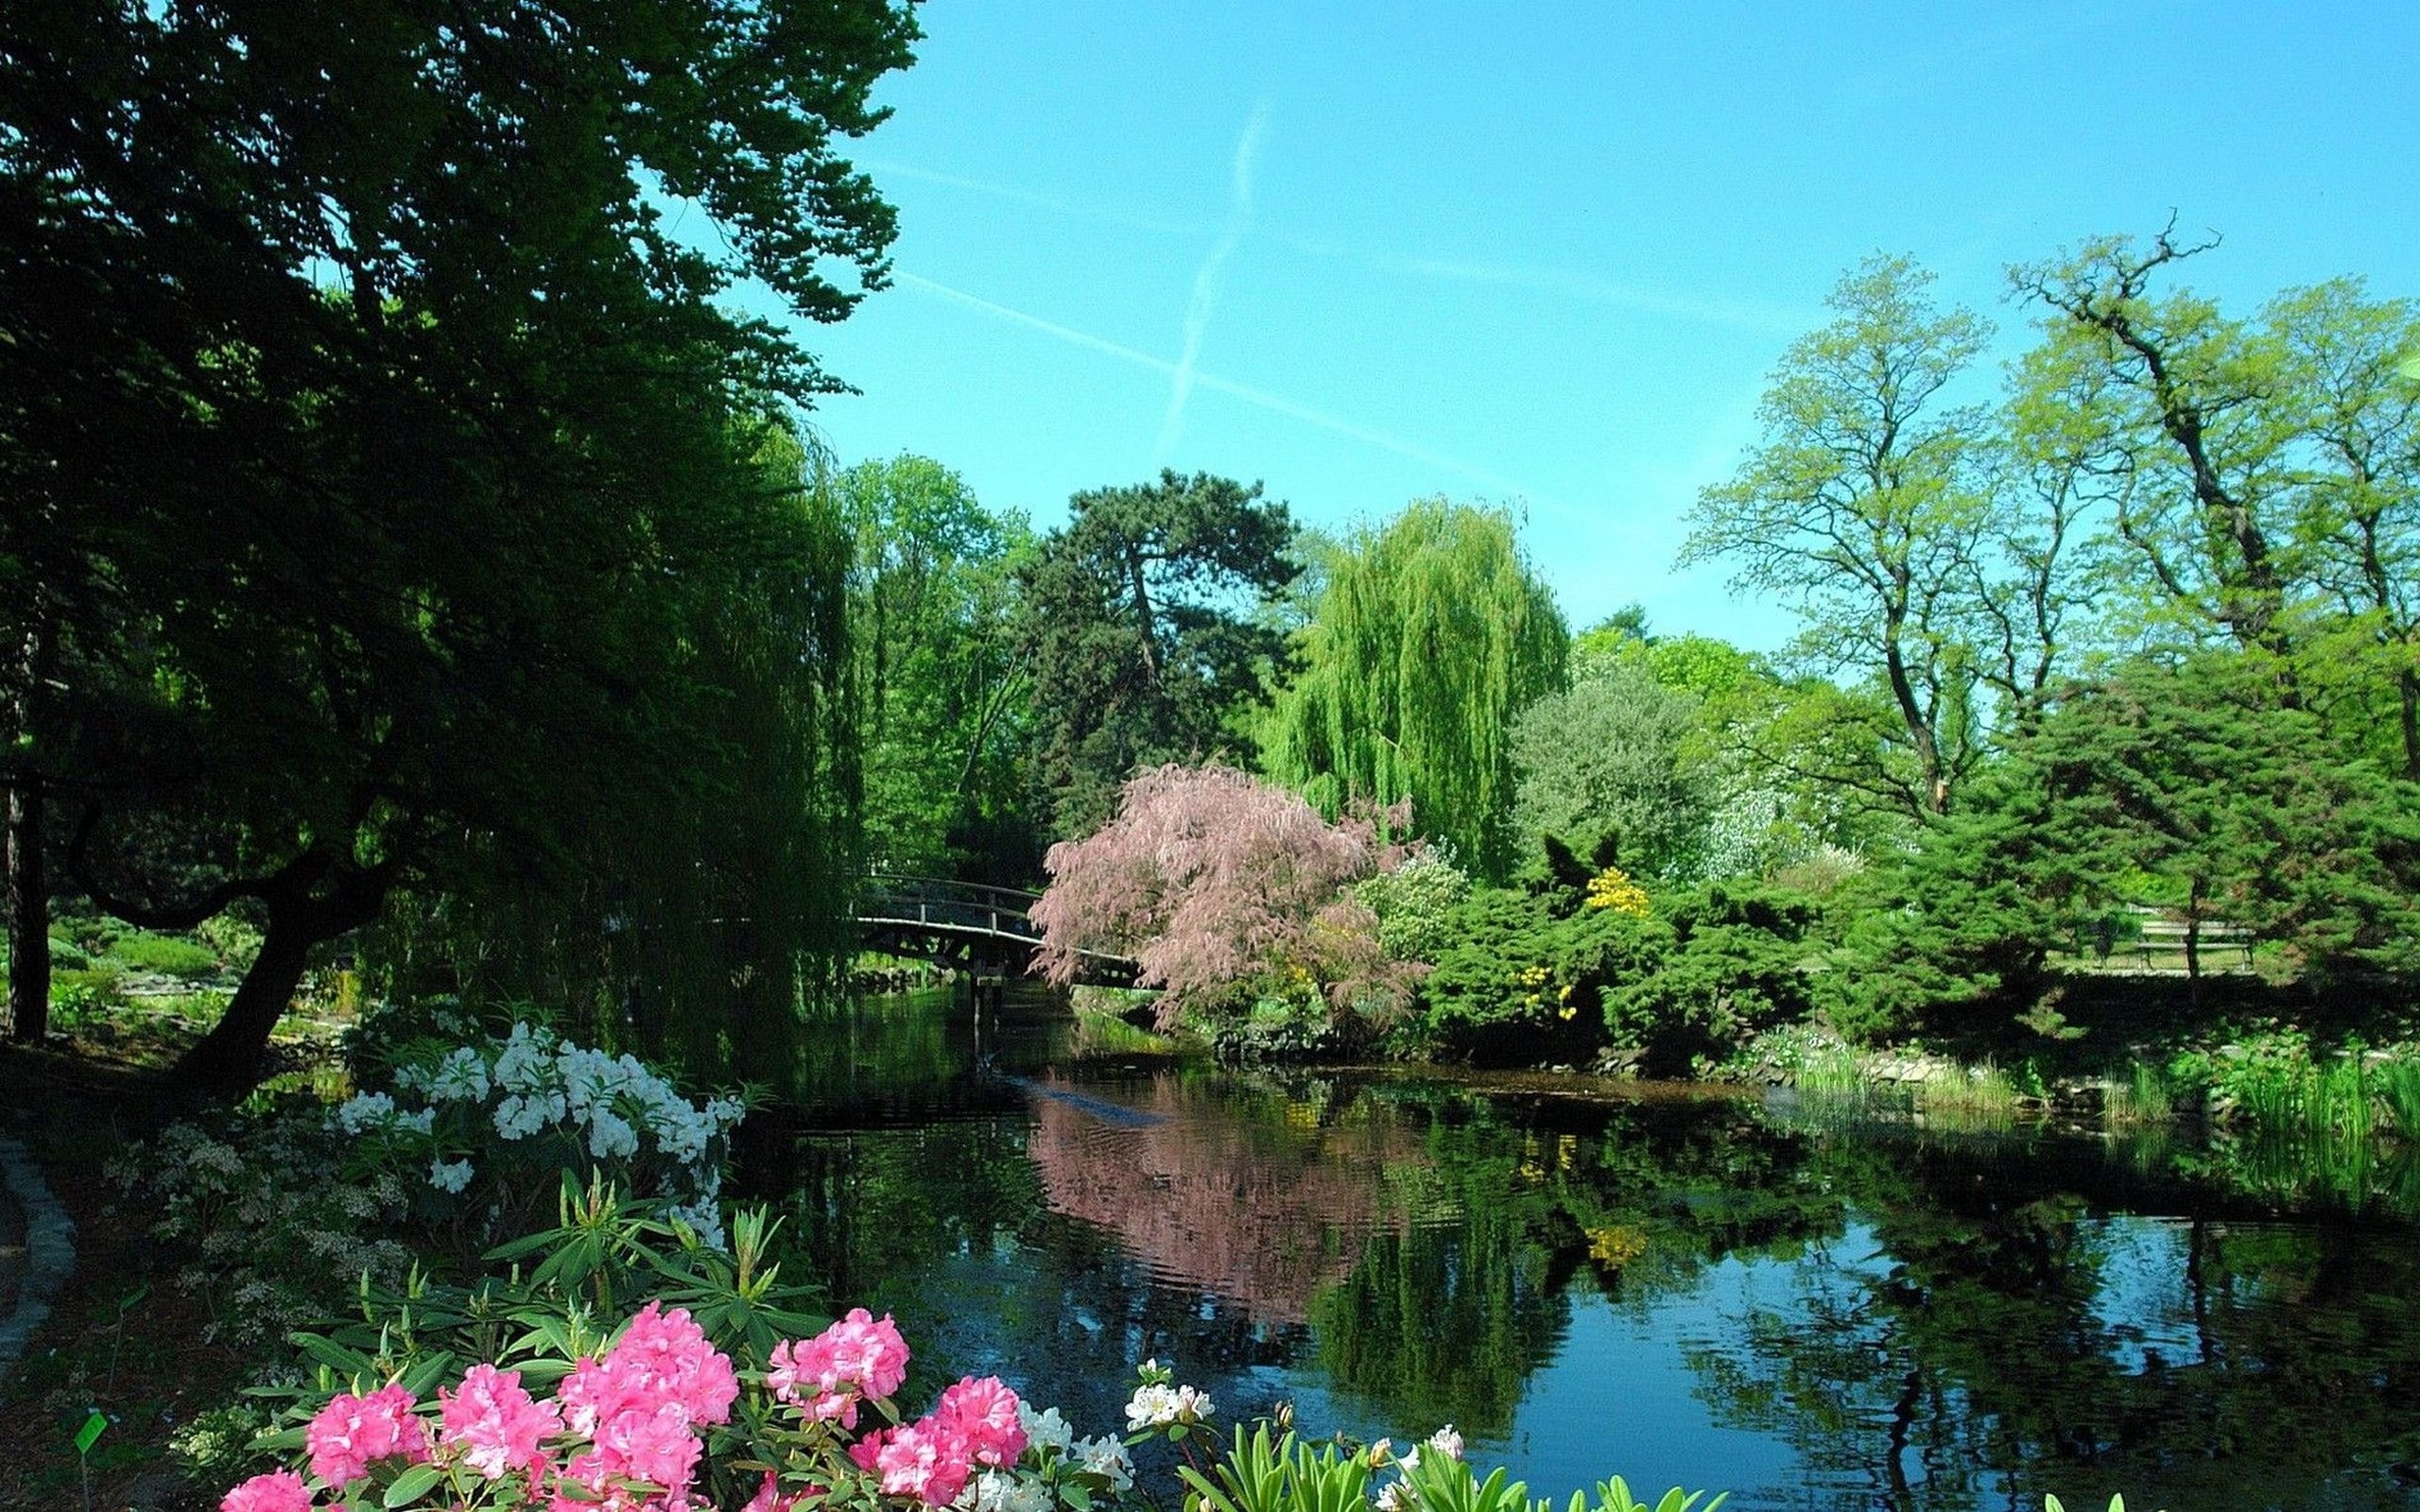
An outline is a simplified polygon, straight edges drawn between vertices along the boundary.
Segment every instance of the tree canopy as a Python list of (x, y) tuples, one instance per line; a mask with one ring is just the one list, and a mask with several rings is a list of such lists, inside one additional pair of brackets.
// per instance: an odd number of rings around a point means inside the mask
[(1288, 508), (1228, 478), (1164, 472), (1154, 483), (1077, 493), (1068, 524), (1043, 537), (1017, 573), (1023, 600), (1018, 639), (1031, 674), (1042, 782), (1052, 800), (1054, 830), (1063, 836), (1083, 833), (1107, 818), (1121, 786), (1135, 770), (1168, 761), (1251, 753), (1250, 716), (1264, 703), (1285, 646), (1270, 610), (1301, 570), (1288, 552), (1294, 531)]
[(1515, 856), (1510, 821), (1516, 782), (1510, 730), (1521, 710), (1563, 685), (1569, 635), (1552, 594), (1521, 554), (1510, 512), (1440, 501), (1418, 501), (1388, 523), (1356, 531), (1330, 558), (1314, 620), (1297, 640), (1302, 672), (1282, 696), (1271, 717), (1269, 765), (1281, 780), (1303, 786), (1331, 813), (1358, 799), (1388, 806), (1409, 799), (1414, 825), (1422, 833), (1448, 839), (1477, 873), (1500, 879)]
[(986, 511), (959, 475), (926, 458), (906, 455), (847, 468), (832, 484), (853, 539), (850, 596), (852, 665), (862, 713), (865, 850), (870, 865), (914, 871), (977, 870), (1018, 882), (1040, 856), (1031, 841), (1027, 740), (1032, 716), (1026, 658), (1016, 637), (1016, 567), (1031, 544), (1025, 520)]
[[(489, 0), (477, 6), (54, 6), (13, 19), (0, 60), (0, 470), (13, 503), (0, 527), (0, 605), (12, 648), (12, 791), (68, 809), (48, 830), (82, 885), (135, 919), (187, 922), (235, 902), (262, 910), (269, 937), (241, 992), (187, 1069), (212, 1083), (246, 1081), (313, 945), (376, 917), (396, 887), (579, 901), (589, 928), (659, 896), (639, 877), (668, 850), (726, 880), (753, 865), (704, 837), (744, 798), (810, 878), (840, 860), (855, 757), (836, 736), (844, 555), (805, 479), (784, 410), (833, 383), (770, 323), (729, 314), (718, 296), (751, 279), (811, 319), (838, 319), (883, 276), (892, 214), (834, 145), (876, 124), (873, 81), (908, 60), (913, 19), (883, 3), (614, 5), (579, 11)], [(802, 922), (762, 953), (769, 966), (794, 955)], [(671, 210), (700, 212), (714, 234), (682, 236)]]

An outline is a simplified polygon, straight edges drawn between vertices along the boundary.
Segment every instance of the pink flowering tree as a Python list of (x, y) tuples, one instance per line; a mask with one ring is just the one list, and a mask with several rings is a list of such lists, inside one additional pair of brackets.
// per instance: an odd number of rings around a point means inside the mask
[(1034, 969), (1056, 983), (1073, 981), (1087, 952), (1136, 960), (1139, 985), (1161, 988), (1164, 1022), (1190, 1013), (1214, 1019), (1256, 998), (1322, 996), (1335, 1010), (1380, 1018), (1400, 1006), (1411, 980), (1377, 945), (1377, 919), (1347, 890), (1353, 883), (1392, 868), (1402, 852), (1380, 843), (1375, 823), (1357, 816), (1332, 823), (1301, 797), (1229, 766), (1169, 765), (1143, 772), (1126, 783), (1116, 816), (1094, 835), (1052, 847), (1045, 860), (1052, 882), (1031, 914), (1045, 933)]

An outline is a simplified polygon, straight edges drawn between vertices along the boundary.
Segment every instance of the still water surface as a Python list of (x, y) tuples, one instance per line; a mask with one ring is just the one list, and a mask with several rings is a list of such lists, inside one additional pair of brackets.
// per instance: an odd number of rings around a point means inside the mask
[(2046, 1489), (2082, 1509), (2122, 1490), (2135, 1508), (2420, 1508), (2420, 1229), (2397, 1203), (2262, 1195), (2208, 1153), (2047, 1135), (1987, 1138), (1821, 1125), (1746, 1100), (1679, 1095), (1569, 1096), (1411, 1075), (1239, 1074), (1086, 1053), (1063, 1013), (1030, 1000), (981, 1023), (937, 993), (836, 1011), (804, 1052), (786, 1105), (752, 1122), (744, 1183), (789, 1211), (840, 1304), (888, 1309), (955, 1369), (998, 1373), (1093, 1433), (1119, 1427), (1133, 1362), (1153, 1354), (1211, 1393), (1230, 1420), (1290, 1399), (1305, 1429), (1417, 1437), (1451, 1420), (1481, 1463), (1499, 1462), (1556, 1498), (1618, 1471), (1638, 1490), (1676, 1484), (1730, 1490), (1734, 1508), (2034, 1508)]

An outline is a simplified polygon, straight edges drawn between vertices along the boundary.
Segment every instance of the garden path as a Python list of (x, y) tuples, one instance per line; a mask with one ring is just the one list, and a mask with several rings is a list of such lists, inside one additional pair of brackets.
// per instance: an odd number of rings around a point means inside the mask
[(48, 1317), (51, 1298), (67, 1278), (73, 1263), (73, 1228), (30, 1155), (14, 1138), (0, 1134), (0, 1379), (5, 1379), (22, 1356), (33, 1332)]

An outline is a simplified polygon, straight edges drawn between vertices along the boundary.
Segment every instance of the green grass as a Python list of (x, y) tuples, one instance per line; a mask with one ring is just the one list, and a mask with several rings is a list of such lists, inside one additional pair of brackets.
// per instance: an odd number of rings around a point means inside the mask
[(138, 932), (125, 935), (109, 947), (108, 954), (130, 969), (193, 980), (216, 976), (220, 969), (220, 960), (213, 951), (188, 939)]
[(1856, 1055), (1843, 1047), (1819, 1051), (1807, 1057), (1795, 1074), (1793, 1084), (1803, 1095), (1829, 1097), (1859, 1097), (1868, 1090)]
[(1078, 1056), (1164, 1056), (1175, 1054), (1180, 1047), (1175, 1040), (1133, 1025), (1115, 1014), (1095, 1010), (1078, 1009), (1076, 1016), (1076, 1027), (1071, 1048)]

